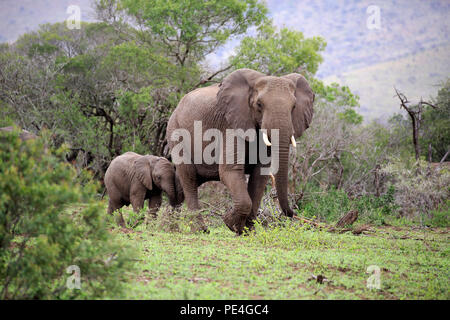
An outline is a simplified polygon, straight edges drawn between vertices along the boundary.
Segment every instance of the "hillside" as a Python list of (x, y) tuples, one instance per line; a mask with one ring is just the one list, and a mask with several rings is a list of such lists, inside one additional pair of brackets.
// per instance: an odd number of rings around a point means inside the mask
[(385, 119), (394, 113), (399, 112), (399, 106), (398, 99), (395, 95), (394, 86), (406, 95), (410, 101), (418, 101), (422, 96), (425, 100), (436, 96), (439, 86), (446, 78), (450, 76), (450, 57), (448, 53), (450, 50), (450, 45), (444, 45), (426, 50), (397, 59), (357, 69), (337, 75), (324, 78), (325, 83), (337, 82), (341, 84), (349, 86), (354, 92), (360, 96), (361, 107), (360, 112), (364, 115), (366, 119)]

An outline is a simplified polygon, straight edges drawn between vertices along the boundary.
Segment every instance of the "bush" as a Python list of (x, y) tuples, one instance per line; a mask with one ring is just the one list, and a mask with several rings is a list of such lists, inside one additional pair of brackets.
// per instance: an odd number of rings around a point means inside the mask
[(450, 225), (450, 200), (447, 200), (444, 204), (437, 209), (436, 210), (432, 210), (431, 212), (425, 220), (425, 224), (432, 227), (449, 227)]
[(417, 162), (411, 158), (409, 161), (402, 160), (398, 158), (394, 158), (381, 169), (389, 178), (396, 190), (395, 197), (395, 202), (401, 209), (401, 215), (411, 218), (419, 218), (423, 224), (426, 219), (431, 219), (434, 211), (438, 209), (445, 211), (446, 202), (448, 207), (448, 200), (450, 196), (450, 172), (445, 168), (437, 168), (431, 167), (424, 161)]
[(305, 194), (304, 198), (298, 203), (300, 210), (300, 214), (310, 218), (314, 217), (326, 222), (336, 222), (338, 219), (351, 210), (358, 210), (359, 214), (359, 220), (364, 220), (369, 222), (373, 222), (381, 224), (385, 222), (385, 218), (394, 215), (398, 208), (394, 201), (395, 188), (390, 187), (386, 193), (378, 197), (371, 195), (366, 195), (352, 198), (343, 190), (337, 190), (333, 187), (325, 191), (311, 190)]
[[(64, 150), (51, 152), (45, 147), (42, 139), (22, 141), (18, 138), (18, 132), (0, 134), (0, 299), (49, 299), (96, 298), (105, 296), (118, 297), (127, 272), (132, 266), (132, 251), (119, 242), (108, 232), (103, 207), (100, 203), (94, 201), (96, 186), (91, 183), (82, 185), (78, 182), (75, 170), (68, 164), (62, 161)], [(67, 268), (73, 264), (81, 268), (80, 289), (71, 289), (65, 284), (73, 282), (73, 271), (68, 273)], [(76, 205), (82, 201), (84, 205)]]

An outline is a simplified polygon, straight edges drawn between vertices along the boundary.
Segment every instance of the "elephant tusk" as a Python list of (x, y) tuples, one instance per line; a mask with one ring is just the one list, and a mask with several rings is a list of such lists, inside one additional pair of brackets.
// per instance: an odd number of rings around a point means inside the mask
[(272, 187), (275, 188), (276, 186), (275, 182), (275, 178), (273, 174), (271, 173), (270, 172), (270, 177), (272, 181)]
[(263, 140), (264, 142), (267, 146), (271, 146), (271, 143), (267, 135), (267, 133), (263, 132)]
[(296, 148), (296, 141), (294, 137), (295, 136), (291, 136), (291, 142), (294, 148)]

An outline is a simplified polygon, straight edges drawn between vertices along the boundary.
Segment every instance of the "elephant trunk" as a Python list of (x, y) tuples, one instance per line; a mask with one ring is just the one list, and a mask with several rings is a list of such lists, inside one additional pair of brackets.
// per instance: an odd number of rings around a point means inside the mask
[[(275, 183), (279, 204), (282, 210), (283, 214), (291, 218), (294, 214), (293, 210), (290, 208), (288, 200), (288, 175), (289, 153), (290, 144), (292, 143), (292, 134), (293, 130), (291, 126), (285, 124), (291, 122), (290, 116), (288, 116), (288, 121), (286, 121), (286, 117), (270, 122), (275, 125), (275, 128), (279, 129), (279, 137), (278, 141), (271, 141), (272, 145), (271, 149), (272, 155), (272, 163), (278, 159), (278, 170), (275, 174)], [(278, 148), (278, 155), (275, 153)]]
[(169, 202), (169, 203), (172, 207), (176, 207), (178, 205), (177, 200), (177, 194), (174, 182), (174, 179), (171, 179), (171, 181), (167, 181), (161, 184), (161, 188), (167, 195)]
[(178, 174), (175, 174), (175, 184), (176, 200), (176, 204), (177, 206), (181, 204), (184, 200), (184, 194), (183, 190)]
[(289, 150), (289, 143), (285, 144), (287, 145), (280, 146), (279, 153), (279, 168), (277, 173), (275, 176), (275, 181), (278, 199), (281, 208), (284, 215), (291, 217), (295, 214), (289, 206), (288, 197), (288, 172)]
[(176, 207), (178, 205), (177, 201), (177, 197), (176, 193), (175, 188), (172, 187), (167, 190), (166, 191), (169, 200), (169, 204), (173, 207)]

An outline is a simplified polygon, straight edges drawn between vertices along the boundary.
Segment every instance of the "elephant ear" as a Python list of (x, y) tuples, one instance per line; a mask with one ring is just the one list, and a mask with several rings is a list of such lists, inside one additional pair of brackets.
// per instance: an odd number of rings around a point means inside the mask
[(152, 190), (153, 186), (152, 174), (154, 167), (155, 164), (157, 160), (153, 158), (157, 158), (156, 157), (150, 156), (141, 156), (134, 162), (134, 166), (136, 178), (149, 190)]
[(282, 77), (289, 79), (294, 82), (296, 89), (295, 91), (296, 103), (295, 107), (292, 112), (292, 118), (294, 130), (294, 134), (295, 138), (299, 138), (303, 133), (309, 126), (311, 122), (313, 115), (313, 104), (315, 96), (306, 79), (300, 74), (296, 73), (293, 73)]
[(219, 90), (217, 94), (217, 105), (221, 110), (225, 110), (225, 117), (229, 127), (229, 129), (237, 129), (241, 128), (245, 130), (255, 127), (250, 108), (250, 99), (253, 89), (255, 83), (258, 78), (265, 76), (264, 74), (250, 69), (240, 69), (233, 72), (224, 79), (219, 86)]

